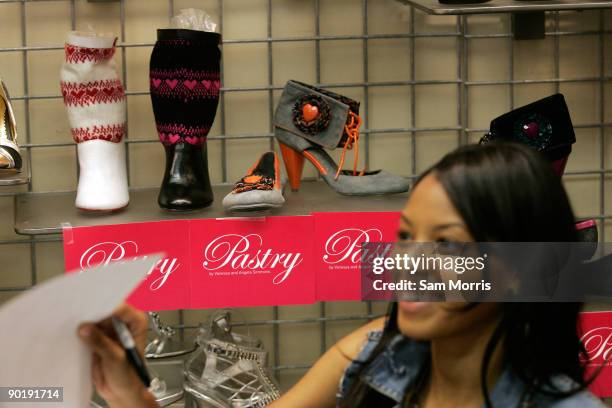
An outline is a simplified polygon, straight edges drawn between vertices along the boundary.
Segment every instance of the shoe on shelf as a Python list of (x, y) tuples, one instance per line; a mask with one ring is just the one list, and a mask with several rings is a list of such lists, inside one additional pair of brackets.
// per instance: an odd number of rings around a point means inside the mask
[(517, 142), (528, 146), (542, 153), (551, 163), (556, 173), (562, 177), (569, 156), (572, 150), (572, 145), (576, 140), (573, 126), (567, 105), (562, 94), (555, 94), (508, 112), (492, 120), (489, 132), (480, 140), (480, 144), (484, 144), (498, 140)]
[(264, 408), (281, 396), (278, 386), (267, 370), (268, 354), (259, 339), (233, 332), (229, 312), (224, 311), (214, 316), (208, 328), (201, 325), (196, 342), (199, 349), (186, 360), (184, 374), (185, 408)]
[(259, 159), (235, 185), (232, 191), (223, 198), (223, 207), (228, 211), (239, 211), (260, 210), (280, 207), (284, 204), (285, 200), (282, 193), (282, 186), (278, 156), (273, 152), (266, 152)]
[(157, 29), (157, 40), (151, 54), (149, 75), (151, 100), (157, 131), (165, 152), (166, 162), (164, 174), (158, 197), (158, 205), (163, 209), (170, 211), (194, 211), (210, 206), (214, 198), (209, 175), (207, 137), (216, 115), (220, 92), (220, 70), (221, 52), (219, 46), (222, 37), (217, 33), (197, 30), (173, 28), (174, 29)]
[(77, 145), (77, 153), (79, 168), (77, 191), (75, 203), (76, 208), (85, 212), (105, 214), (121, 210), (129, 204), (129, 194), (127, 178), (126, 151), (124, 138), (126, 129), (126, 100), (124, 87), (121, 82), (114, 57), (116, 50), (117, 37), (93, 32), (72, 31), (67, 34), (64, 61), (60, 70), (60, 87), (64, 102), (73, 140)]
[[(406, 192), (409, 188), (408, 179), (380, 170), (371, 171), (357, 170), (359, 147), (359, 130), (362, 121), (359, 115), (359, 102), (333, 92), (295, 81), (289, 81), (286, 85), (276, 110), (274, 119), (275, 133), (284, 160), (292, 190), (297, 191), (299, 187), (305, 158), (312, 163), (329, 186), (338, 193), (346, 195), (375, 195)], [(354, 162), (352, 170), (342, 170), (347, 150), (354, 150)], [(337, 164), (323, 148), (331, 149), (342, 148), (340, 163)]]
[(157, 312), (149, 312), (150, 329), (152, 328), (154, 338), (146, 345), (144, 352), (145, 358), (152, 360), (173, 358), (183, 356), (192, 352), (195, 350), (195, 345), (189, 341), (182, 341), (174, 328), (162, 322)]
[(20, 170), (22, 166), (22, 160), (17, 143), (16, 121), (14, 115), (8, 91), (3, 81), (0, 79), (0, 169), (5, 170)]
[[(572, 144), (576, 142), (576, 139), (568, 107), (562, 94), (555, 94), (515, 109), (496, 118), (491, 121), (489, 132), (481, 138), (480, 144), (485, 144), (497, 141), (509, 141), (524, 144), (542, 153), (552, 165), (553, 169), (558, 176), (562, 177), (570, 154), (572, 150)], [(596, 243), (598, 235), (597, 224), (594, 219), (580, 221), (576, 223), (576, 230), (578, 234), (579, 242), (591, 242)], [(587, 251), (584, 259), (590, 259), (593, 254)]]

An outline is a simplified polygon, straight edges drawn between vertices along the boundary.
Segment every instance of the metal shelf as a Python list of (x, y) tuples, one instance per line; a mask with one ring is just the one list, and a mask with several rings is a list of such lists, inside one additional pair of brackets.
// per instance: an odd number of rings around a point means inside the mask
[(382, 196), (344, 196), (336, 193), (323, 182), (303, 182), (299, 192), (291, 192), (287, 187), (285, 194), (286, 203), (282, 208), (266, 211), (230, 213), (225, 212), (222, 206), (222, 199), (231, 189), (232, 185), (219, 185), (213, 187), (215, 199), (211, 207), (192, 212), (171, 212), (160, 209), (157, 204), (158, 188), (131, 190), (130, 195), (130, 204), (126, 209), (116, 213), (108, 214), (86, 213), (74, 208), (75, 192), (47, 193), (25, 193), (15, 196), (15, 232), (24, 235), (61, 234), (63, 224), (74, 227), (157, 221), (161, 220), (238, 217), (257, 217), (291, 215), (308, 215), (313, 212), (352, 212), (401, 211), (406, 201), (408, 193)]
[(401, 0), (429, 14), (444, 15), (473, 14), (505, 13), (507, 12), (533, 12), (596, 9), (612, 8), (612, 1), (572, 0), (543, 0), (537, 1), (521, 0), (492, 0), (486, 3), (472, 4), (442, 4), (437, 0)]
[(0, 186), (10, 186), (28, 184), (31, 179), (31, 174), (29, 164), (25, 155), (22, 155), (22, 168), (19, 172), (12, 170), (0, 170)]

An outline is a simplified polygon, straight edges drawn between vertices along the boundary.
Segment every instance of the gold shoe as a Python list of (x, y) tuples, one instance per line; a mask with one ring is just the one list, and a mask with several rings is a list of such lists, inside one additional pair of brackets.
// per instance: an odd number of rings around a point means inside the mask
[(17, 140), (16, 123), (7, 88), (2, 80), (0, 80), (0, 169), (5, 169), (20, 170), (22, 166), (22, 161), (18, 146), (16, 142)]

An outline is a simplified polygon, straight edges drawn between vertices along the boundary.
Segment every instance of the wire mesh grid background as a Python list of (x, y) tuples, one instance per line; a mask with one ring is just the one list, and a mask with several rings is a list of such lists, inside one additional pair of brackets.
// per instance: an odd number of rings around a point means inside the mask
[[(52, 7), (65, 14), (64, 30), (83, 28), (105, 15), (119, 36), (117, 59), (128, 99), (127, 164), (131, 187), (154, 187), (161, 179), (162, 148), (155, 136), (148, 95), (146, 66), (158, 24), (165, 24), (180, 7), (206, 8), (219, 23), (224, 53), (220, 102), (214, 127), (208, 139), (211, 176), (216, 183), (233, 182), (255, 159), (254, 150), (275, 149), (271, 119), (285, 79), (301, 79), (351, 96), (362, 101), (361, 163), (367, 167), (383, 167), (411, 178), (453, 147), (476, 140), (487, 130), (488, 120), (512, 108), (558, 91), (565, 93), (575, 122), (578, 141), (564, 177), (578, 216), (597, 218), (602, 242), (606, 240), (612, 197), (607, 198), (610, 168), (607, 139), (612, 133), (612, 83), (612, 12), (606, 11), (547, 13), (545, 40), (515, 42), (511, 35), (510, 15), (445, 17), (429, 16), (391, 0), (213, 0), (205, 1), (155, 0), (123, 0), (111, 3), (87, 3), (83, 0), (0, 0), (0, 34), (11, 31), (11, 41), (0, 40), (0, 72), (12, 93), (19, 124), (21, 148), (32, 166), (32, 179), (27, 191), (73, 190), (78, 173), (75, 144), (70, 139), (58, 86), (41, 85), (41, 75), (49, 76), (43, 81), (57, 84), (64, 43), (53, 35), (45, 39), (45, 19), (53, 19)], [(284, 389), (294, 383), (322, 352), (348, 331), (384, 312), (385, 305), (354, 302), (290, 307), (254, 308), (235, 311), (237, 325), (262, 339), (270, 352), (274, 372)], [(0, 259), (5, 270), (0, 276), (0, 302), (63, 270), (61, 237), (20, 237), (12, 232), (13, 195), (25, 189), (11, 187), (0, 194), (5, 219), (0, 228)], [(163, 320), (181, 329), (181, 335), (190, 336), (211, 311), (162, 312)], [(127, 33), (134, 26), (149, 26), (144, 36)], [(55, 65), (44, 66), (45, 58), (55, 58)], [(55, 137), (40, 135), (53, 129)], [(258, 17), (255, 30), (247, 28)], [(149, 5), (132, 10), (136, 3)], [(283, 57), (283, 49), (294, 58)]]

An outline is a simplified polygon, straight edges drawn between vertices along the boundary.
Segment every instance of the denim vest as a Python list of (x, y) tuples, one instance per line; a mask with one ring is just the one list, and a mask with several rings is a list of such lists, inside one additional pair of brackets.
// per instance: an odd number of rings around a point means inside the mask
[[(390, 398), (397, 403), (393, 408), (399, 408), (405, 393), (416, 378), (420, 368), (427, 358), (429, 351), (429, 343), (415, 341), (401, 335), (396, 335), (391, 341), (383, 353), (376, 357), (365, 370), (362, 375), (363, 381), (379, 393)], [(490, 398), (494, 408), (518, 408), (524, 391), (524, 384), (508, 370), (505, 370), (490, 393)], [(520, 408), (542, 407), (559, 408), (605, 408), (604, 404), (588, 391), (582, 391), (566, 398), (553, 400), (542, 395), (535, 395), (521, 403)], [(341, 380), (337, 396), (338, 402), (344, 398), (361, 365), (369, 356), (382, 337), (382, 331), (368, 332), (368, 339), (359, 355), (347, 368)], [(562, 390), (571, 390), (573, 383), (568, 377), (559, 376), (554, 379), (554, 384)]]

